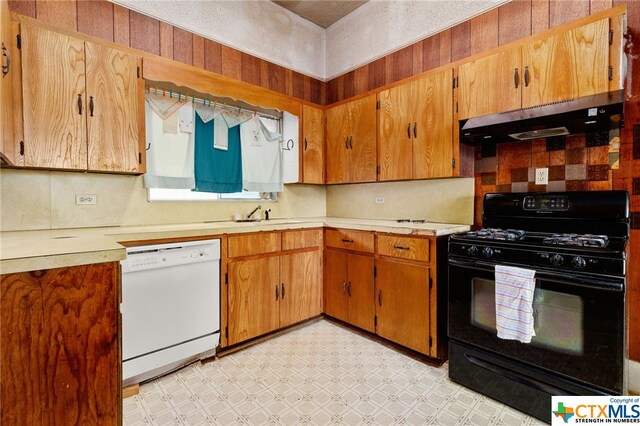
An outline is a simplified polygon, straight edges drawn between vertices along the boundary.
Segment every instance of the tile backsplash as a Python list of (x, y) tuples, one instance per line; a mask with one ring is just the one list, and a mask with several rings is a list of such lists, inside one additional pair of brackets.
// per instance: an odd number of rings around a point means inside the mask
[[(591, 190), (613, 190), (612, 168), (616, 168), (618, 159), (619, 135), (618, 131), (611, 131), (609, 138), (596, 137), (592, 135), (580, 134), (544, 139), (525, 141), (497, 143), (486, 143), (475, 148), (475, 161), (474, 165), (475, 185), (475, 225), (481, 225), (482, 203), (484, 194), (492, 192), (557, 192)], [(536, 168), (548, 168), (548, 184), (538, 186), (535, 181)]]

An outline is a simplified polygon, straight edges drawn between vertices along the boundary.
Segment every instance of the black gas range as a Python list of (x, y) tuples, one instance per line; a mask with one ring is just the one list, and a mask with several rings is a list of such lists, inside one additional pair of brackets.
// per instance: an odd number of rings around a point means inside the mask
[[(462, 235), (451, 236), (449, 242), (449, 297), (450, 377), (458, 382), (549, 422), (551, 395), (594, 395), (621, 394), (626, 391), (625, 358), (625, 331), (626, 244), (629, 234), (629, 197), (625, 191), (599, 191), (591, 192), (486, 194), (483, 204), (483, 229)], [(495, 271), (497, 265), (509, 266), (535, 271), (535, 287), (532, 305), (535, 335), (529, 343), (498, 338), (496, 330)]]

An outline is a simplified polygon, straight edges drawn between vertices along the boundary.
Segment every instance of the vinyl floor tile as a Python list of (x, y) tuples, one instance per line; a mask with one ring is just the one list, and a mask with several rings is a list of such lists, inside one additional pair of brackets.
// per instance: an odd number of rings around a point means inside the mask
[(273, 339), (205, 364), (196, 363), (141, 386), (139, 394), (124, 400), (124, 424), (128, 426), (149, 425), (419, 425), (540, 425), (544, 423), (448, 380), (448, 364), (438, 367), (429, 366), (392, 349), (325, 320), (321, 320)]

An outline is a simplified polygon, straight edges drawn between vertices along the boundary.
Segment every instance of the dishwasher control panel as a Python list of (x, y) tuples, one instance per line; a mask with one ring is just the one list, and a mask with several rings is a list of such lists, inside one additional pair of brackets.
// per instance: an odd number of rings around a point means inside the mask
[(121, 262), (122, 270), (123, 273), (189, 264), (201, 262), (216, 261), (220, 259), (220, 240), (207, 240), (201, 241), (134, 247), (127, 248), (127, 258)]

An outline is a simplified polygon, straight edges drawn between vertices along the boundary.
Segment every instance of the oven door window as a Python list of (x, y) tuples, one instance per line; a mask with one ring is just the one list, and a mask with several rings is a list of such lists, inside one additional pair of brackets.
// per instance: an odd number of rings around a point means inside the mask
[[(536, 288), (533, 301), (534, 323), (535, 336), (532, 338), (531, 345), (569, 354), (582, 355), (584, 348), (584, 329), (583, 325), (584, 311), (584, 306), (582, 298), (578, 296), (547, 289)], [(495, 285), (494, 281), (481, 278), (472, 278), (471, 314), (471, 324), (496, 335)]]

